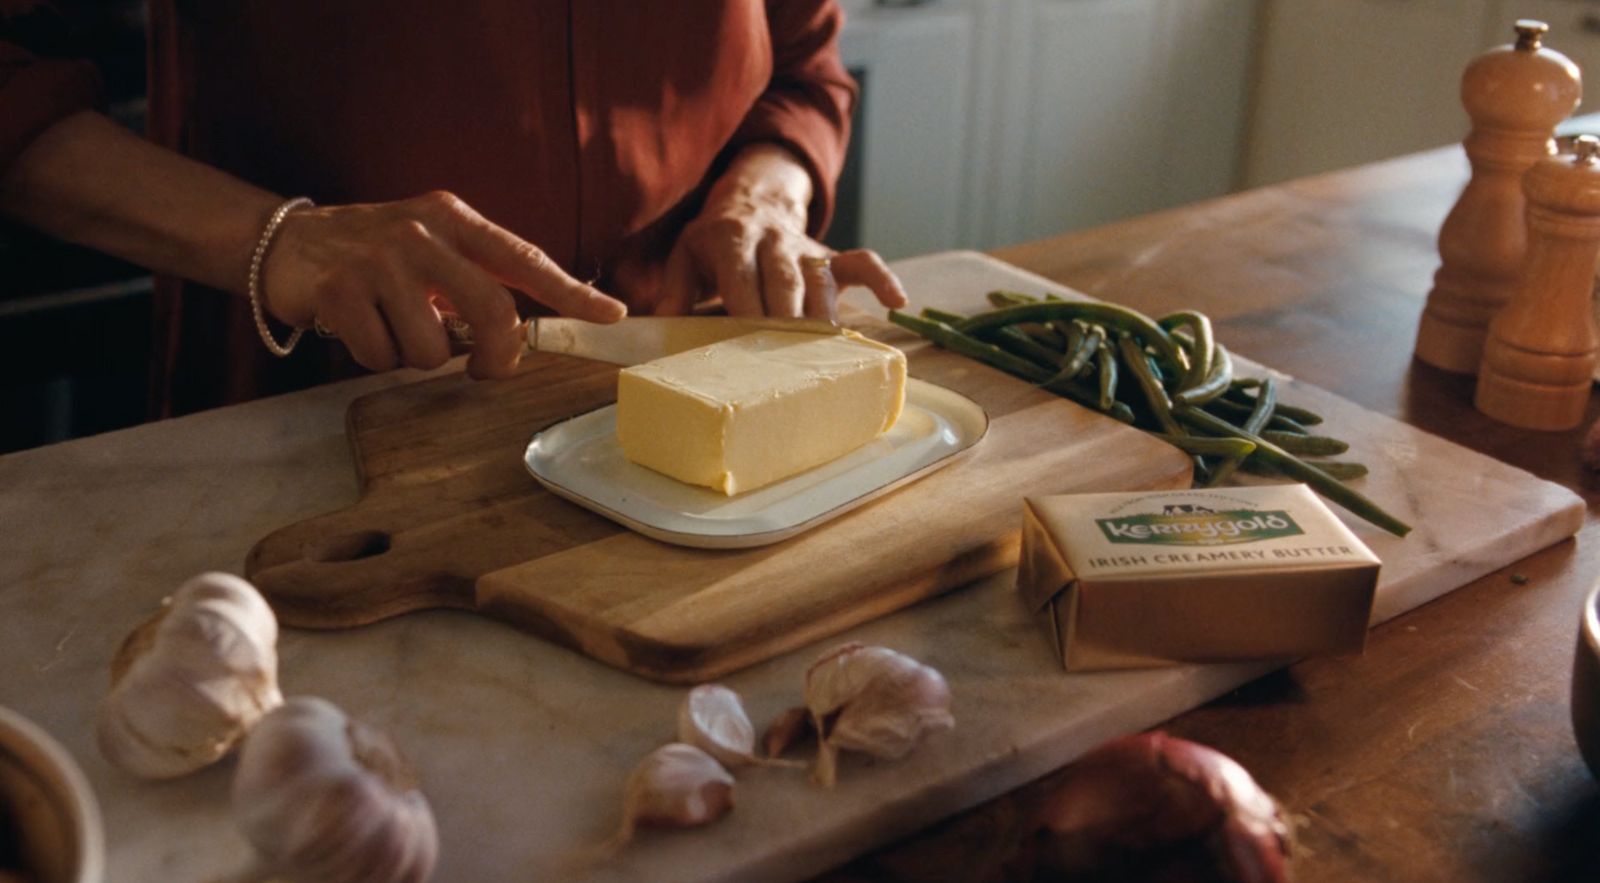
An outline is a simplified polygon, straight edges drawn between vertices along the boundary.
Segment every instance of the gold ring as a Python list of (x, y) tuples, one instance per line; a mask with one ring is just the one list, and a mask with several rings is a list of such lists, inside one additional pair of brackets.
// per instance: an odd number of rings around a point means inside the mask
[(831, 264), (831, 256), (803, 255), (800, 260), (803, 268), (814, 270), (826, 270), (830, 268)]
[(458, 344), (469, 345), (473, 343), (473, 335), (471, 326), (458, 314), (448, 311), (440, 311), (440, 320), (446, 332), (448, 338), (453, 342)]

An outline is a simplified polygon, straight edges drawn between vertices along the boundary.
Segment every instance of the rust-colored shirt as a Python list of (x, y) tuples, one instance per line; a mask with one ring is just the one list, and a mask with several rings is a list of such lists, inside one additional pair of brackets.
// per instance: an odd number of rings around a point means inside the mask
[[(784, 144), (806, 163), (814, 180), (813, 233), (826, 226), (856, 90), (837, 58), (836, 37), (843, 19), (834, 0), (361, 0), (333, 3), (317, 0), (152, 0), (151, 134), (157, 141), (286, 195), (307, 195), (321, 203), (399, 199), (434, 189), (451, 190), (492, 220), (542, 247), (572, 274), (606, 283), (618, 264), (657, 267), (710, 181), (737, 148), (759, 140)], [(307, 339), (289, 360), (267, 356), (239, 299), (167, 283), (158, 297), (158, 409), (177, 413), (302, 386), (353, 371), (341, 347)], [(38, 65), (17, 65), (0, 84), (0, 100), (45, 103), (25, 81)], [(0, 112), (0, 163), (40, 128), (13, 127), (10, 115)], [(641, 308), (652, 289), (642, 284), (625, 293)]]

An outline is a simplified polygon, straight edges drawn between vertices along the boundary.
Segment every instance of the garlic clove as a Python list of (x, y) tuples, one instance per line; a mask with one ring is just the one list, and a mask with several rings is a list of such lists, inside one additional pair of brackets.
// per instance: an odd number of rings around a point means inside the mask
[(353, 720), (326, 699), (295, 696), (259, 722), (243, 744), (232, 788), (232, 812), (241, 830), (255, 848), (266, 871), (306, 883), (396, 883), (427, 880), (437, 860), (438, 838), (432, 812), (408, 764), (390, 739), (380, 731)]
[(778, 758), (789, 750), (805, 741), (816, 737), (816, 731), (808, 709), (804, 706), (797, 706), (782, 713), (769, 724), (763, 736), (762, 743), (768, 758)]
[(277, 622), (269, 606), (249, 582), (226, 573), (205, 573), (187, 582), (164, 603), (164, 608), (127, 637), (112, 665), (112, 689), (101, 703), (97, 720), (97, 742), (106, 759), (122, 770), (145, 778), (170, 778), (191, 772), (222, 758), (256, 721), (283, 702), (277, 681)]
[(680, 707), (677, 723), (678, 741), (698, 747), (727, 767), (739, 767), (756, 763), (754, 729), (736, 692), (720, 684), (704, 684), (691, 689)]
[(949, 709), (951, 698), (947, 682), (936, 670), (892, 649), (849, 643), (825, 652), (806, 673), (805, 700), (820, 741), (813, 779), (828, 788), (836, 782), (837, 754), (840, 750), (862, 752), (882, 760), (900, 759), (912, 750), (927, 735), (949, 729), (955, 724)]
[(677, 828), (692, 827), (707, 824), (720, 818), (732, 808), (734, 778), (712, 755), (692, 745), (672, 742), (653, 751), (630, 774), (625, 787), (623, 822), (613, 841), (614, 847), (628, 843), (638, 826)]

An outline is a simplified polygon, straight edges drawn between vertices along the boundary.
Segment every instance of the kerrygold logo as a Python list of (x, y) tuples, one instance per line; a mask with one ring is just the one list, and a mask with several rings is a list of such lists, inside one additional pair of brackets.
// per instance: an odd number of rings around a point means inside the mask
[(1305, 533), (1286, 511), (1265, 511), (1241, 510), (1217, 512), (1198, 506), (1168, 506), (1162, 514), (1150, 513), (1117, 518), (1096, 519), (1096, 523), (1110, 542), (1122, 544), (1205, 546), (1254, 542), (1273, 538), (1300, 535)]

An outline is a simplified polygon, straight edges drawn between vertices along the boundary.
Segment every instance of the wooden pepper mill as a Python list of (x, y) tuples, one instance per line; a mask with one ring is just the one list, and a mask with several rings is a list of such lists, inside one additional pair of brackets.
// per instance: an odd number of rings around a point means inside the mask
[(1574, 141), (1574, 154), (1563, 154), (1537, 162), (1523, 179), (1527, 203), (1528, 247), (1519, 283), (1507, 305), (1491, 321), (1479, 374), (1475, 402), (1480, 411), (1504, 423), (1531, 429), (1558, 431), (1577, 427), (1584, 415), (1592, 384), (1597, 345), (1592, 316), (1591, 298), (1600, 248), (1600, 140), (1587, 134)]
[(1463, 144), (1472, 166), (1471, 179), (1443, 224), (1439, 238), (1441, 261), (1420, 322), (1415, 349), (1417, 359), (1448, 371), (1471, 374), (1478, 371), (1487, 325), (1514, 291), (1525, 252), (1524, 203), (1520, 178), (1536, 162), (1555, 153), (1554, 126), (1573, 112), (1581, 98), (1580, 70), (1562, 54), (1540, 46), (1548, 26), (1541, 21), (1519, 20), (1516, 25), (1517, 42), (1487, 51), (1470, 62), (1462, 78), (1461, 96), (1473, 126)]

